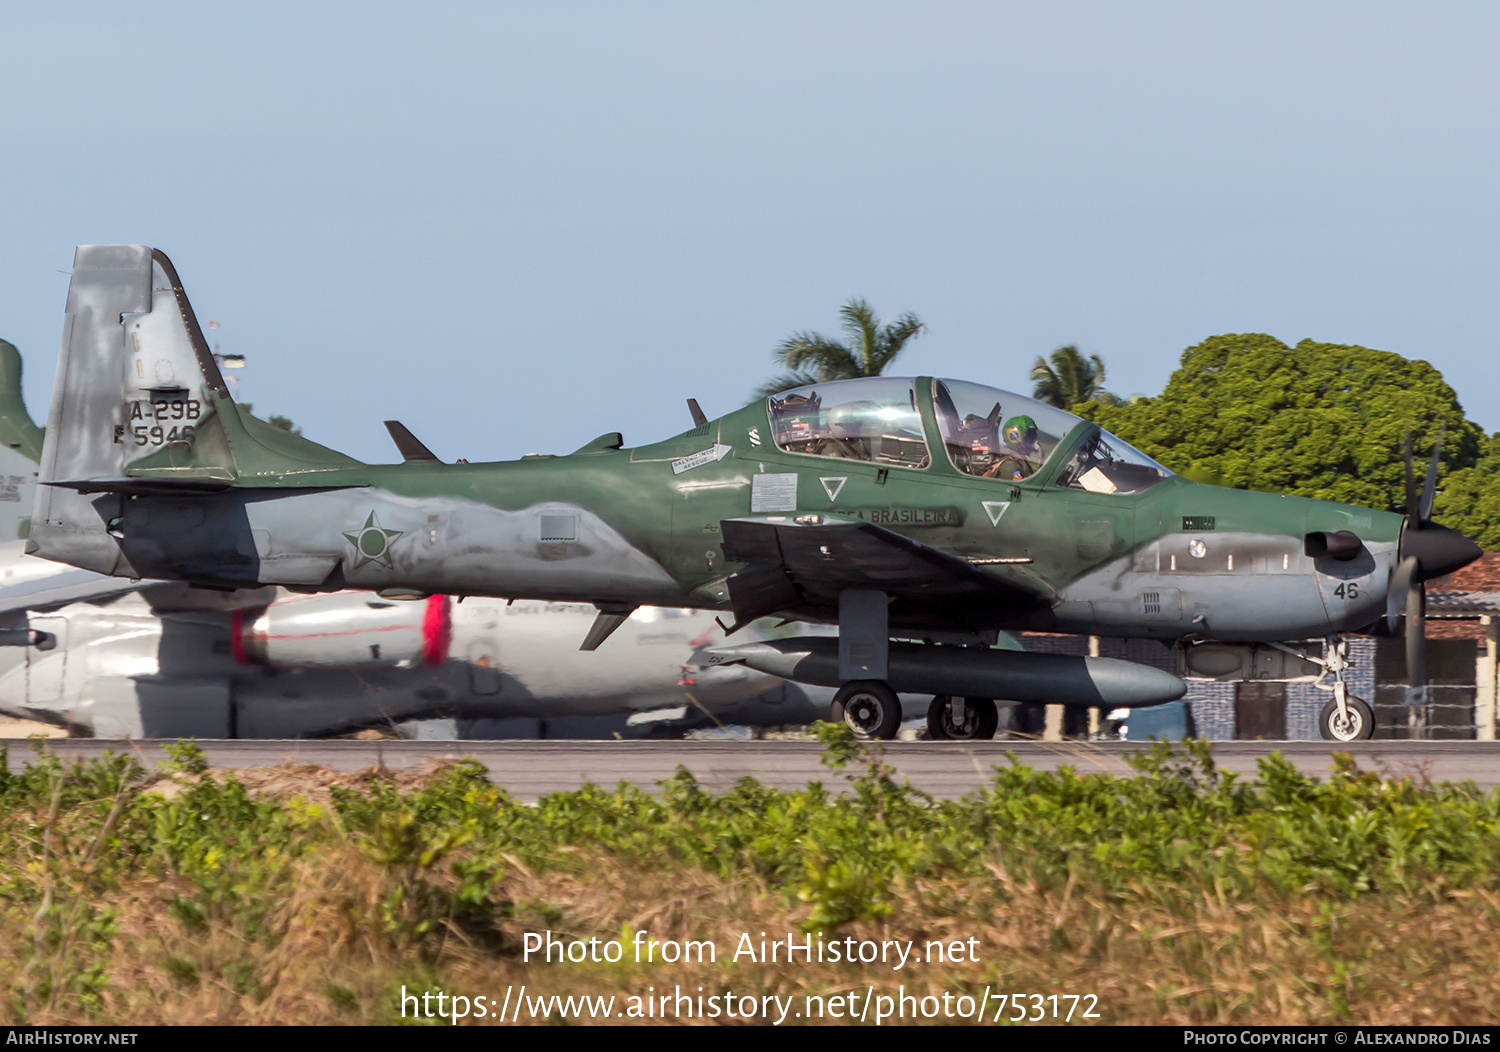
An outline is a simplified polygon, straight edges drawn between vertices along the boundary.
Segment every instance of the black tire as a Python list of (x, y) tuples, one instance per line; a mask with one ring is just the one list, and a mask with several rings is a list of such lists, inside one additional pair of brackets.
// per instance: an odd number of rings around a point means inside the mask
[(927, 721), (929, 736), (935, 740), (985, 740), (993, 738), (998, 727), (998, 710), (992, 698), (965, 697), (965, 719), (962, 726), (955, 725), (951, 717), (949, 695), (937, 695), (928, 707)]
[(1319, 722), (1321, 736), (1325, 740), (1346, 742), (1371, 739), (1375, 728), (1375, 719), (1371, 707), (1361, 699), (1350, 695), (1347, 700), (1348, 726), (1338, 726), (1338, 707), (1336, 699), (1328, 701), (1321, 711)]
[(851, 681), (840, 688), (831, 705), (831, 719), (836, 722), (841, 720), (860, 737), (887, 740), (894, 739), (901, 722), (902, 710), (898, 695), (882, 681)]

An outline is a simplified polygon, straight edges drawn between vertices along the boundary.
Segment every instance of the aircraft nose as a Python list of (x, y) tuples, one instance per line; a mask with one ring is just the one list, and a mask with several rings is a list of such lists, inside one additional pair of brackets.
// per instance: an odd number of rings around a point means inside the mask
[(1480, 557), (1484, 552), (1474, 541), (1455, 530), (1430, 522), (1423, 522), (1420, 528), (1413, 528), (1414, 524), (1409, 521), (1401, 542), (1399, 559), (1414, 557), (1417, 561), (1416, 580), (1426, 581), (1452, 573)]

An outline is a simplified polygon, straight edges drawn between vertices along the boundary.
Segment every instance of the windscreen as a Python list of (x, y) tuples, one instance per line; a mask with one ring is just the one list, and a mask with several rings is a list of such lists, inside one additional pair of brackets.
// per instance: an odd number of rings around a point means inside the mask
[(1070, 457), (1058, 479), (1058, 485), (1102, 494), (1127, 494), (1140, 492), (1171, 476), (1171, 472), (1119, 438), (1101, 430), (1087, 436)]

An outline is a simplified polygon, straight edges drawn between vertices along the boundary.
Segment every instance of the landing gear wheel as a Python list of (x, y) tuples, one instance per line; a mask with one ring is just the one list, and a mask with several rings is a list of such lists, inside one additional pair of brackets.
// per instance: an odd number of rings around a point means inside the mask
[(831, 719), (835, 722), (841, 720), (861, 737), (889, 740), (894, 738), (900, 725), (902, 712), (898, 695), (882, 681), (851, 681), (843, 686), (835, 696), (831, 708)]
[(928, 708), (927, 721), (929, 736), (936, 740), (969, 740), (992, 739), (998, 727), (998, 710), (993, 700), (988, 698), (966, 697), (963, 706), (964, 712), (961, 721), (955, 721), (950, 696), (939, 695), (934, 697)]
[(1347, 719), (1340, 719), (1336, 700), (1328, 701), (1321, 711), (1319, 723), (1321, 736), (1325, 740), (1345, 742), (1370, 739), (1374, 733), (1375, 721), (1373, 711), (1367, 703), (1352, 695), (1347, 698)]

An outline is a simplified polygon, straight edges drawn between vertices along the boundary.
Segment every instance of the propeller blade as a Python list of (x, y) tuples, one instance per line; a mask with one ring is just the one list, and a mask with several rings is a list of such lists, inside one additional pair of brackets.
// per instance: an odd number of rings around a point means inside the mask
[(1414, 688), (1421, 688), (1426, 683), (1425, 652), (1425, 591), (1421, 582), (1414, 582), (1406, 593), (1406, 615), (1405, 652), (1409, 684)]
[(1418, 568), (1418, 560), (1414, 557), (1408, 556), (1400, 561), (1393, 570), (1388, 587), (1386, 609), (1386, 626), (1389, 633), (1394, 636), (1405, 613), (1409, 593)]
[(1433, 448), (1432, 455), (1426, 475), (1418, 508), (1418, 519), (1424, 523), (1430, 519), (1435, 493), (1440, 454), (1445, 425), (1440, 425), (1438, 436)]

